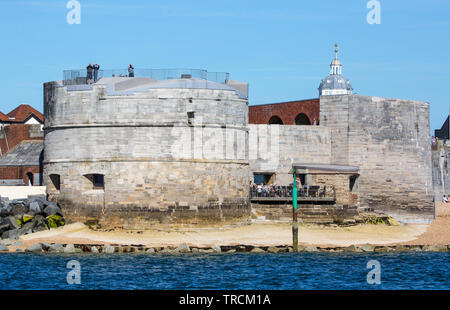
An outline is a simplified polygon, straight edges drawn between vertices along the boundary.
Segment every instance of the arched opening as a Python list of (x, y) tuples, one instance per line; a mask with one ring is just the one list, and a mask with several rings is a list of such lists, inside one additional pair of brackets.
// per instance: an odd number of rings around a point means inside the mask
[(33, 186), (33, 174), (30, 172), (29, 172), (26, 174), (27, 178), (28, 186)]
[(295, 124), (298, 125), (311, 125), (311, 123), (309, 119), (305, 114), (301, 113), (297, 115), (295, 119)]
[(271, 125), (276, 124), (283, 125), (283, 122), (280, 117), (276, 116), (272, 116), (269, 121), (270, 126)]

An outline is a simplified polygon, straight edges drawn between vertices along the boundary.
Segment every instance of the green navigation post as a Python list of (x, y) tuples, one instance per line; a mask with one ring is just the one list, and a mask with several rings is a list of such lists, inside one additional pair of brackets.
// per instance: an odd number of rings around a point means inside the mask
[(296, 175), (296, 171), (294, 167), (293, 172), (293, 176), (294, 180), (293, 185), (293, 219), (292, 223), (293, 241), (293, 248), (294, 252), (298, 252), (298, 223), (297, 219), (298, 201), (298, 193)]

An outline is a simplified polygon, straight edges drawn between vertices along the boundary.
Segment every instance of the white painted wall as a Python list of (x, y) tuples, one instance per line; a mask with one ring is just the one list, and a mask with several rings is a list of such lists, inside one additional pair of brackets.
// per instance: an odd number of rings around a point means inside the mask
[(26, 198), (30, 195), (46, 195), (46, 186), (0, 186), (0, 196), (2, 197), (6, 197), (11, 200), (14, 199), (19, 199)]
[(37, 124), (41, 124), (35, 117), (31, 117), (25, 124), (30, 124), (28, 125)]

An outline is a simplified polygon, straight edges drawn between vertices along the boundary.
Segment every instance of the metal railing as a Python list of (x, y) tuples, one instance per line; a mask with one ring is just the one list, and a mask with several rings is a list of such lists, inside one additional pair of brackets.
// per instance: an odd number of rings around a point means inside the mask
[[(208, 72), (207, 70), (197, 69), (134, 69), (134, 77), (142, 77), (154, 79), (158, 81), (181, 78), (182, 76), (206, 80), (219, 83), (226, 83), (229, 79), (229, 73), (225, 72)], [(79, 70), (67, 70), (63, 71), (63, 85), (82, 85), (90, 83), (94, 83), (104, 77), (129, 77), (128, 69), (111, 69), (94, 71), (93, 70), (89, 80), (87, 69), (83, 69)]]
[[(293, 186), (262, 186), (254, 185), (250, 187), (250, 198), (293, 198)], [(306, 186), (298, 189), (298, 198), (331, 198), (335, 199), (336, 194), (334, 186)]]

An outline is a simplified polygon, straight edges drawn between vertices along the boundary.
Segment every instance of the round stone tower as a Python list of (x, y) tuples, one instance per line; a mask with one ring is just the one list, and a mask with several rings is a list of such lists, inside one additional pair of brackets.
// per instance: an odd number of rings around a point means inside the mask
[(60, 203), (67, 218), (71, 221), (99, 223), (102, 227), (134, 229), (144, 229), (164, 224), (185, 225), (218, 225), (248, 221), (250, 214), (249, 194), (248, 127), (248, 114), (247, 83), (227, 80), (217, 82), (184, 74), (182, 78), (159, 80), (148, 78), (103, 77), (93, 84), (86, 84), (79, 78), (44, 84), (45, 143), (44, 152), (44, 180), (49, 198)]

